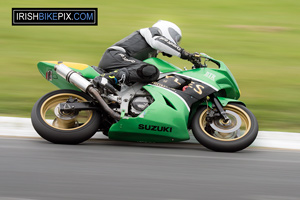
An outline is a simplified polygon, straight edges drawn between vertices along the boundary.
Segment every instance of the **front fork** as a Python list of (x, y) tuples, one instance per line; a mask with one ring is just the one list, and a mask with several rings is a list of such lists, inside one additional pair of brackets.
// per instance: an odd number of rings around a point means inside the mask
[[(223, 108), (222, 104), (221, 103), (218, 98), (214, 95), (212, 95), (208, 97), (211, 99), (211, 100), (213, 104), (212, 103), (212, 108), (214, 108), (215, 107), (217, 111), (217, 113), (216, 113), (212, 110), (208, 112), (207, 117), (211, 119), (217, 115), (219, 115), (224, 119), (224, 123), (226, 123), (230, 120)], [(208, 121), (210, 121), (209, 119)]]

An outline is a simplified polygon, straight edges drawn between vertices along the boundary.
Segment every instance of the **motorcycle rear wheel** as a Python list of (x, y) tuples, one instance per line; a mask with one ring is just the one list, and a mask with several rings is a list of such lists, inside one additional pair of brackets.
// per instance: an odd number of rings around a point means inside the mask
[(193, 119), (192, 124), (192, 130), (194, 135), (198, 142), (209, 149), (216, 151), (223, 152), (234, 152), (239, 151), (248, 147), (255, 139), (258, 133), (258, 124), (256, 119), (252, 112), (242, 105), (238, 104), (229, 104), (223, 108), (227, 114), (230, 119), (230, 123), (225, 123), (221, 117), (213, 119), (211, 122), (207, 122), (207, 110), (211, 108), (202, 107), (197, 111)]
[(48, 141), (53, 143), (60, 144), (78, 144), (83, 142), (91, 138), (97, 131), (99, 126), (100, 118), (100, 113), (94, 110), (87, 110), (68, 112), (61, 112), (59, 109), (59, 104), (64, 103), (69, 99), (75, 99), (79, 102), (82, 102), (92, 100), (92, 98), (85, 93), (73, 90), (58, 90), (49, 93), (40, 98), (35, 104), (32, 110), (31, 117), (32, 124), (37, 133), (43, 138)]

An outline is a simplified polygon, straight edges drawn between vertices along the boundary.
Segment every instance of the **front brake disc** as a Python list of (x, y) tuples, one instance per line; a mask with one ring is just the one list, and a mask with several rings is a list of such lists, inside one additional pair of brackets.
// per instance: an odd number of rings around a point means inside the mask
[(213, 120), (210, 124), (211, 128), (212, 128), (216, 131), (222, 133), (231, 133), (236, 131), (240, 129), (242, 122), (241, 117), (240, 119), (239, 115), (234, 112), (227, 110), (225, 111), (227, 115), (230, 119), (226, 124), (222, 118), (216, 119)]

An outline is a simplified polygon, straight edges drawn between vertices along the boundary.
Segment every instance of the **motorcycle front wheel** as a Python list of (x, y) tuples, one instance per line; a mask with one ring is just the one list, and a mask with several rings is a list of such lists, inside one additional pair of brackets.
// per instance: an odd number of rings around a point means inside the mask
[(223, 108), (230, 120), (227, 122), (224, 121), (222, 117), (216, 117), (212, 119), (207, 117), (207, 113), (212, 108), (202, 107), (196, 112), (194, 117), (192, 121), (192, 128), (193, 134), (200, 144), (212, 150), (222, 152), (234, 152), (239, 151), (248, 147), (254, 141), (257, 136), (258, 132), (258, 124), (256, 119), (252, 112), (242, 105), (238, 104), (229, 104)]
[(32, 110), (31, 117), (32, 124), (37, 133), (43, 138), (48, 141), (53, 143), (60, 144), (78, 144), (83, 142), (89, 139), (97, 132), (99, 125), (100, 119), (100, 115), (97, 111), (93, 110), (88, 110), (74, 111), (64, 112), (60, 111), (59, 107), (60, 103), (65, 103), (69, 101), (83, 102), (92, 100), (92, 98), (85, 93), (73, 90), (58, 90), (49, 93), (40, 98), (35, 104)]

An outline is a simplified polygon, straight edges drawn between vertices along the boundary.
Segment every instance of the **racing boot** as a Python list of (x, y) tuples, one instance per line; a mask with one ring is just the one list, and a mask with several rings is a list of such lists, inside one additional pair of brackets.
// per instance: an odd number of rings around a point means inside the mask
[(127, 69), (120, 69), (122, 70), (117, 70), (113, 72), (102, 74), (99, 76), (93, 79), (93, 82), (96, 87), (104, 87), (110, 90), (115, 93), (116, 91), (115, 87), (116, 85), (126, 83), (127, 75), (128, 74)]

